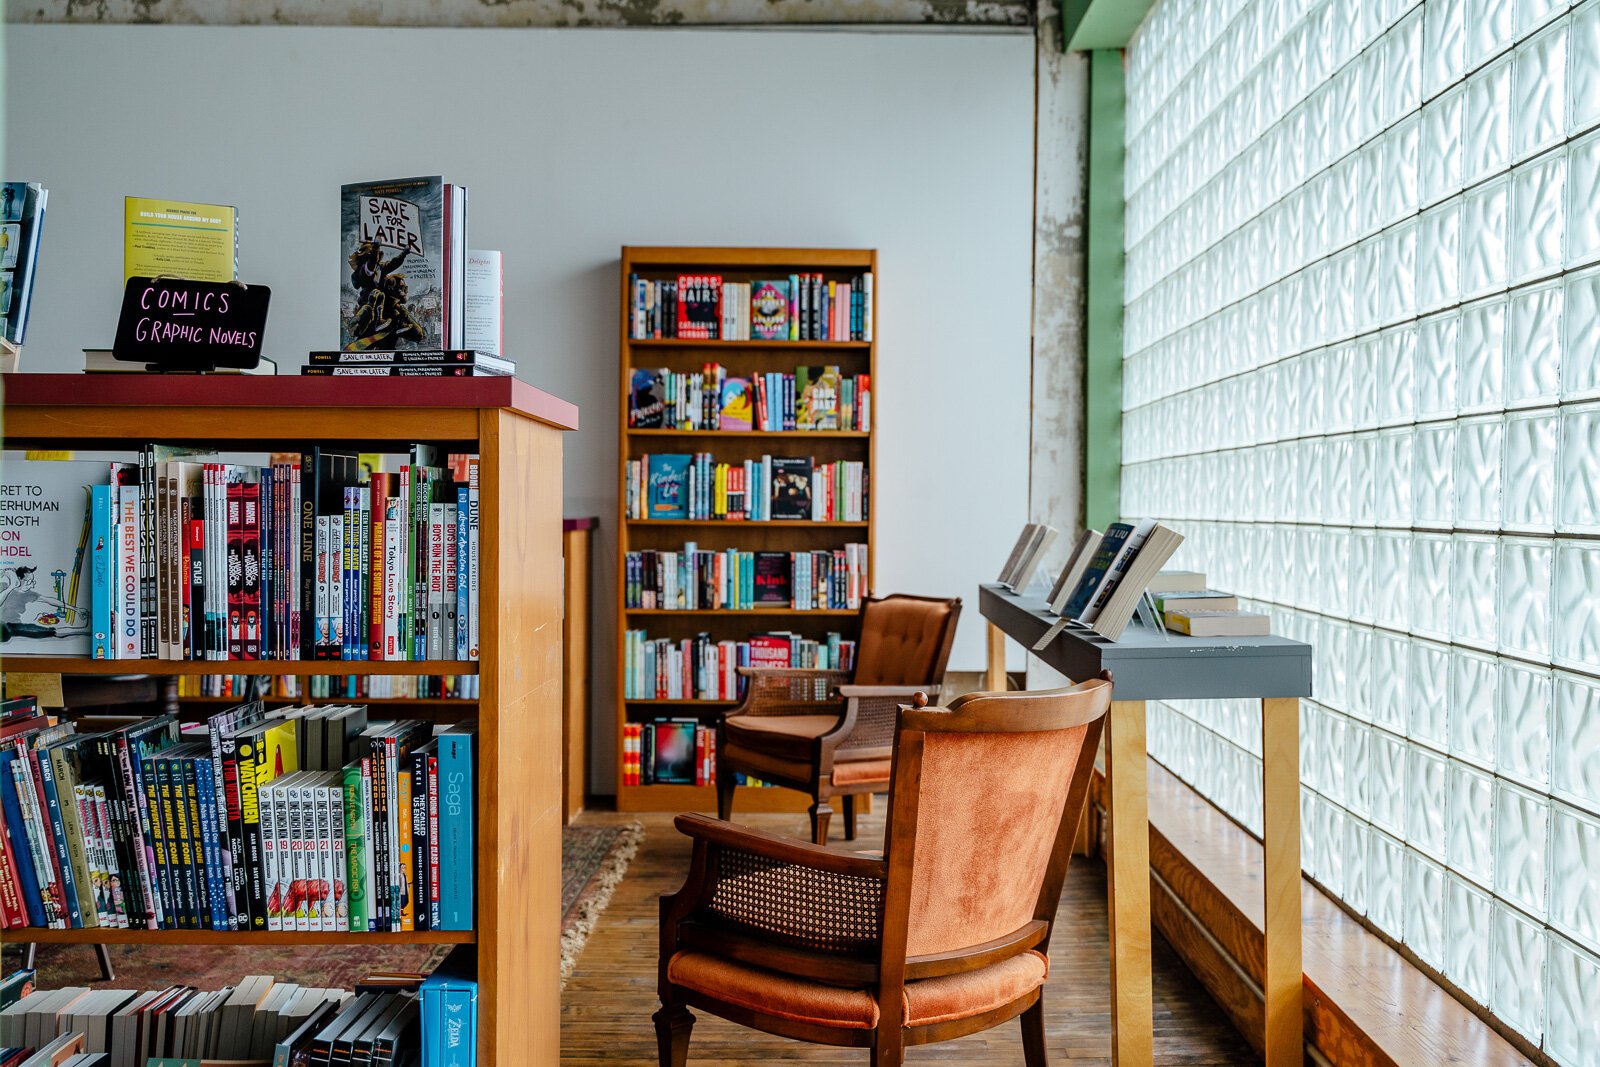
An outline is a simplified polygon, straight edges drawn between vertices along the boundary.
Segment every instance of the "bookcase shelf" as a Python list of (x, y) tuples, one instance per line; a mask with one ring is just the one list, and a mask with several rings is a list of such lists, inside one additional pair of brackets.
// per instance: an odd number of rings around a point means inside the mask
[(689, 438), (704, 437), (761, 438), (826, 440), (868, 440), (871, 436), (870, 431), (851, 430), (847, 431), (801, 431), (729, 430), (712, 429), (684, 430), (657, 428), (628, 428), (627, 433), (633, 437)]
[[(631, 786), (619, 786), (616, 810), (623, 812), (676, 811), (716, 812), (716, 787), (669, 784)], [(741, 786), (736, 791), (735, 805), (738, 812), (805, 812), (812, 801), (805, 794), (782, 787), (761, 787)]]
[(373, 932), (369, 933), (188, 930), (146, 930), (97, 928), (60, 930), (54, 929), (24, 928), (7, 932), (8, 939), (47, 944), (109, 944), (151, 946), (163, 945), (248, 946), (372, 946), (430, 944), (437, 945), (471, 944), (478, 940), (475, 931)]
[[(306, 701), (323, 702), (347, 702), (371, 705), (449, 708), (454, 707), (466, 711), (472, 710), (478, 703), (478, 698), (400, 697), (347, 697), (338, 695), (325, 698), (304, 696), (294, 698), (269, 696), (261, 698), (270, 705), (279, 704), (289, 705)], [(177, 699), (180, 704), (202, 704), (228, 706), (240, 704), (244, 698), (233, 696), (180, 695)]]
[(5, 932), (7, 942), (224, 945), (241, 949), (240, 973), (252, 966), (244, 949), (256, 946), (373, 946), (411, 944), (476, 944), (479, 1009), (478, 1063), (486, 1067), (559, 1063), (560, 1008), (561, 722), (559, 703), (544, 698), (561, 689), (562, 432), (578, 428), (577, 408), (513, 378), (427, 379), (248, 378), (213, 376), (4, 374), (4, 445), (59, 450), (136, 446), (148, 442), (296, 450), (309, 443), (436, 444), (480, 455), (480, 661), (115, 661), (20, 655), (4, 657), (0, 669), (49, 673), (180, 675), (478, 675), (479, 699), (429, 701), (478, 719), (476, 754), (475, 932), (351, 933), (25, 929)]
[(207, 661), (147, 659), (97, 660), (79, 657), (51, 657), (17, 654), (0, 658), (0, 670), (71, 674), (114, 675), (237, 675), (260, 676), (281, 675), (310, 676), (389, 675), (475, 675), (480, 673), (480, 661), (397, 661), (329, 660), (315, 661), (244, 660)]
[[(624, 785), (623, 726), (660, 716), (692, 714), (709, 724), (738, 701), (637, 699), (626, 696), (625, 632), (632, 626), (645, 629), (651, 637), (686, 636), (685, 624), (718, 640), (742, 640), (768, 629), (800, 629), (807, 618), (854, 638), (856, 610), (805, 610), (776, 608), (676, 610), (626, 608), (626, 561), (629, 550), (666, 550), (676, 528), (686, 537), (740, 550), (803, 551), (838, 549), (848, 542), (867, 544), (868, 585), (877, 577), (871, 502), (865, 521), (777, 520), (758, 522), (705, 519), (624, 519), (619, 525), (616, 565), (617, 626), (615, 671), (617, 804), (619, 812), (715, 810), (715, 787), (680, 785)], [(701, 359), (718, 362), (736, 377), (834, 362), (848, 374), (870, 374), (874, 407), (882, 392), (877, 373), (877, 330), (872, 341), (743, 341), (631, 338), (631, 277), (666, 279), (682, 273), (721, 274), (727, 279), (756, 281), (801, 272), (820, 273), (833, 280), (871, 271), (874, 277), (872, 319), (877, 323), (876, 294), (881, 288), (875, 249), (837, 249), (629, 246), (621, 250), (619, 290), (619, 398), (626, 414), (634, 370), (669, 366), (679, 372), (694, 369)], [(627, 463), (642, 454), (673, 450), (709, 452), (726, 463), (760, 457), (762, 445), (772, 441), (771, 453), (815, 456), (865, 462), (870, 486), (876, 474), (877, 430), (822, 431), (696, 430), (628, 427), (626, 415), (619, 421), (618, 514), (627, 515)], [(810, 798), (788, 789), (740, 787), (737, 803), (740, 811), (805, 811)]]

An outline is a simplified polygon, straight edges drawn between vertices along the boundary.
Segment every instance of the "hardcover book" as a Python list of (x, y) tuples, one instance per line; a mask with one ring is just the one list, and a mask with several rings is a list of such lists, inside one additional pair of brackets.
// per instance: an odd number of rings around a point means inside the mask
[(754, 603), (756, 607), (789, 607), (792, 601), (791, 560), (787, 552), (757, 551), (754, 555), (753, 571)]
[(89, 542), (91, 534), (90, 486), (109, 482), (109, 464), (90, 460), (27, 460), (21, 452), (5, 451), (0, 493), (12, 538), (0, 553), (0, 654), (32, 653), (56, 656), (89, 656), (91, 640), (92, 575)]
[(1134, 529), (1130, 523), (1116, 523), (1109, 525), (1086, 570), (1060, 614), (1066, 617), (1077, 618), (1093, 599), (1099, 586)]
[(34, 280), (37, 269), (40, 237), (48, 193), (39, 183), (7, 182), (0, 185), (0, 317), (4, 320), (4, 338), (19, 346), (23, 343)]
[(660, 372), (635, 369), (633, 373), (630, 391), (629, 414), (629, 426), (635, 428), (659, 428), (663, 427), (665, 410), (663, 381)]
[(811, 457), (773, 457), (772, 462), (772, 491), (770, 517), (775, 520), (809, 520), (812, 516), (811, 484), (813, 463)]
[(751, 389), (749, 380), (742, 378), (729, 378), (724, 381), (721, 391), (718, 428), (722, 430), (737, 431), (748, 431), (752, 429), (753, 409)]
[(341, 203), (342, 230), (341, 247), (340, 346), (346, 349), (450, 349), (446, 326), (446, 183), (438, 176), (342, 186)]
[(665, 454), (649, 456), (648, 487), (648, 518), (653, 519), (688, 519), (688, 473), (693, 457), (687, 454)]
[(673, 722), (652, 723), (646, 728), (654, 730), (654, 779), (656, 783), (671, 784), (695, 784), (696, 722)]
[(790, 287), (787, 279), (755, 282), (751, 297), (751, 338), (757, 340), (788, 340), (790, 336), (789, 309), (789, 299)]

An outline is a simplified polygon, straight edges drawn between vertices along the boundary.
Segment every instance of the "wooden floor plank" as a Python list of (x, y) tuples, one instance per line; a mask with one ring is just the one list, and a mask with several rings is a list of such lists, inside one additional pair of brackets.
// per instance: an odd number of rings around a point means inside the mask
[[(656, 1009), (657, 897), (681, 886), (689, 857), (688, 842), (672, 829), (670, 816), (584, 812), (578, 823), (639, 820), (647, 827), (644, 843), (582, 953), (562, 999), (562, 1063), (576, 1067), (595, 1064), (654, 1065), (656, 1053), (650, 1015)], [(1095, 861), (1075, 857), (1064, 889), (1045, 997), (1048, 1047), (1054, 1067), (1104, 1067), (1110, 1063), (1109, 965), (1104, 867)], [(1235, 1067), (1261, 1061), (1168, 946), (1158, 935), (1153, 952), (1155, 1063), (1168, 1067)], [(744, 1067), (764, 1061), (865, 1066), (867, 1052), (808, 1045), (751, 1031), (698, 1012), (689, 1058), (692, 1067)], [(986, 1033), (948, 1043), (912, 1048), (907, 1055), (908, 1064), (1023, 1064), (1019, 1025), (1010, 1021)], [(761, 829), (805, 837), (804, 816), (773, 814), (738, 819)], [(863, 818), (860, 848), (881, 846), (882, 817), (881, 813)]]

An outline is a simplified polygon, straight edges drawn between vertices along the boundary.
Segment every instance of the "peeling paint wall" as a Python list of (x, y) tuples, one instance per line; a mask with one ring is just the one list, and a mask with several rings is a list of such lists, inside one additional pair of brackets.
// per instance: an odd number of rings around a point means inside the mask
[[(1061, 531), (1041, 570), (1052, 576), (1059, 570), (1083, 525), (1085, 293), (1085, 193), (1087, 177), (1088, 63), (1085, 54), (1061, 52), (1058, 7), (1047, 4), (1036, 35), (1036, 115), (1029, 519), (1054, 525)], [(1028, 656), (1030, 686), (1059, 685), (1059, 676), (1038, 678), (1042, 665)], [(1008, 656), (1019, 667), (1024, 653), (1014, 646)]]
[(489, 27), (595, 27), (845, 25), (1029, 27), (1033, 20), (1034, 0), (353, 0), (15, 0), (7, 6), (6, 21), (25, 23), (144, 23), (167, 24)]

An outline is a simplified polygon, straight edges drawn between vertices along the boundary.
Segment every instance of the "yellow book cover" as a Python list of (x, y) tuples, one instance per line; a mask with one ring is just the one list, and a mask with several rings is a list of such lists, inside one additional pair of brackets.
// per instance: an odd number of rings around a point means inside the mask
[(297, 721), (292, 719), (281, 719), (267, 729), (263, 736), (260, 754), (257, 761), (257, 788), (285, 775), (298, 771)]
[(197, 281), (230, 282), (236, 279), (237, 256), (237, 213), (233, 207), (134, 197), (125, 197), (124, 278), (173, 275)]

